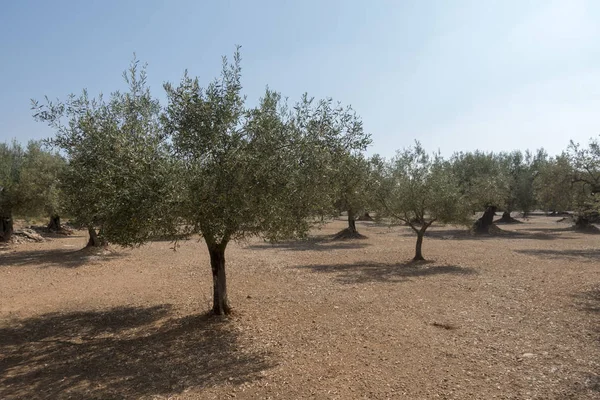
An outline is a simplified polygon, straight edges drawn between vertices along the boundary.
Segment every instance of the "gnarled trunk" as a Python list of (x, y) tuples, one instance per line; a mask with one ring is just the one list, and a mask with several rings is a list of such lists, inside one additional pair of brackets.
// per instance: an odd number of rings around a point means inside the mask
[(106, 245), (106, 242), (100, 238), (94, 227), (88, 227), (89, 239), (87, 245), (87, 247), (100, 247)]
[(61, 230), (62, 228), (60, 217), (61, 216), (54, 214), (56, 215), (51, 215), (49, 223), (47, 227), (50, 231), (53, 231), (57, 232)]
[(594, 228), (590, 220), (587, 216), (580, 215), (576, 218), (575, 223), (575, 229), (578, 230), (584, 231), (593, 230)]
[(210, 256), (211, 266), (213, 278), (213, 307), (212, 311), (216, 315), (228, 314), (232, 311), (228, 301), (226, 280), (225, 263), (225, 254), (226, 242), (219, 244), (213, 244), (207, 243)]
[(355, 219), (355, 215), (353, 210), (348, 210), (348, 230), (353, 233), (357, 233)]
[(0, 215), (0, 242), (7, 242), (11, 239), (13, 232), (13, 223), (12, 216), (10, 215)]
[(494, 206), (488, 206), (485, 211), (482, 217), (477, 220), (474, 224), (473, 228), (476, 233), (485, 233), (485, 234), (489, 233), (489, 229), (493, 223), (493, 221), (497, 208)]

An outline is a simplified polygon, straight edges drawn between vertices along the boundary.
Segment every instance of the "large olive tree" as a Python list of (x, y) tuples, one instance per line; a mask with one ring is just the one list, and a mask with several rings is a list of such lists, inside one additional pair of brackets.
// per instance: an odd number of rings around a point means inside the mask
[(350, 108), (344, 108), (329, 100), (315, 101), (305, 96), (293, 107), (288, 107), (279, 94), (268, 89), (255, 107), (248, 107), (242, 94), (240, 57), (237, 51), (231, 64), (224, 58), (222, 75), (202, 89), (198, 79), (185, 75), (178, 85), (165, 84), (168, 103), (162, 111), (158, 102), (151, 97), (145, 82), (145, 71), (138, 72), (136, 62), (127, 76), (130, 92), (112, 94), (109, 101), (88, 99), (87, 95), (72, 97), (65, 103), (34, 104), (36, 118), (47, 122), (58, 131), (52, 142), (64, 151), (69, 162), (64, 189), (68, 196), (69, 211), (85, 226), (89, 227), (92, 241), (97, 227), (105, 240), (122, 245), (142, 244), (159, 234), (175, 234), (179, 237), (201, 234), (209, 251), (213, 280), (214, 314), (225, 314), (231, 310), (227, 295), (225, 264), (225, 250), (231, 241), (258, 235), (270, 240), (305, 236), (322, 211), (330, 205), (336, 191), (330, 183), (341, 155), (363, 150), (369, 141), (360, 120)]
[(237, 51), (231, 64), (224, 58), (221, 77), (202, 88), (197, 79), (185, 75), (179, 85), (165, 85), (169, 102), (164, 117), (165, 128), (173, 145), (172, 154), (178, 166), (179, 194), (179, 216), (187, 234), (201, 234), (209, 250), (213, 280), (213, 311), (216, 315), (229, 313), (231, 309), (227, 295), (225, 264), (225, 250), (231, 241), (258, 235), (272, 240), (304, 236), (315, 221), (314, 217), (331, 204), (334, 189), (329, 184), (340, 154), (364, 149), (370, 138), (363, 131), (361, 122), (351, 110), (337, 106), (330, 100), (316, 102), (305, 96), (292, 108), (288, 108), (279, 94), (268, 89), (256, 107), (248, 108), (242, 93), (240, 55)]

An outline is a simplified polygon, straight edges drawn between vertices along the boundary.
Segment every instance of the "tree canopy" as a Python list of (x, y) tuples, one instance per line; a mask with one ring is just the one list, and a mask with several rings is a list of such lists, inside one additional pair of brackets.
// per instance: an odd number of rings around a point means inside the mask
[(569, 158), (573, 169), (572, 184), (573, 182), (574, 204), (578, 215), (577, 226), (587, 229), (591, 221), (598, 219), (600, 212), (600, 144), (597, 139), (591, 139), (587, 147), (584, 147), (577, 143), (571, 142), (567, 152)]
[(52, 102), (47, 100), (43, 105), (33, 101), (34, 118), (46, 123), (55, 130), (56, 134), (49, 142), (63, 151), (69, 161), (63, 175), (64, 209), (74, 218), (74, 222), (90, 231), (90, 245), (100, 245), (107, 240), (122, 245), (134, 245), (143, 243), (157, 234), (159, 227), (166, 227), (159, 222), (171, 221), (160, 207), (164, 207), (172, 194), (172, 172), (167, 155), (167, 146), (160, 122), (160, 104), (151, 95), (146, 83), (145, 67), (139, 67), (138, 61), (134, 60), (124, 77), (130, 89), (127, 93), (113, 92), (106, 102), (102, 96), (91, 100), (85, 90), (78, 96), (70, 95), (65, 102)]
[(449, 163), (444, 161), (438, 154), (429, 155), (417, 141), (414, 146), (401, 151), (391, 160), (386, 164), (378, 194), (379, 207), (378, 212), (380, 216), (387, 216), (398, 222), (402, 222), (408, 225), (417, 235), (417, 241), (414, 260), (424, 260), (421, 248), (425, 232), (434, 222), (462, 224), (470, 220), (471, 212), (459, 189), (458, 180)]

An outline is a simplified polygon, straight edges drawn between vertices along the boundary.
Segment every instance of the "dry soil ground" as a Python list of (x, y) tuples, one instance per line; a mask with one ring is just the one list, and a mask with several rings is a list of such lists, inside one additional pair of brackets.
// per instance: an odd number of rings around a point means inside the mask
[(229, 295), (236, 314), (226, 319), (205, 316), (210, 306), (211, 281), (207, 253), (202, 242), (186, 241), (173, 253), (170, 242), (156, 242), (134, 250), (112, 249), (99, 254), (79, 250), (86, 242), (85, 234), (0, 249), (0, 399), (26, 399), (389, 399), (599, 399), (600, 391), (600, 236), (571, 232), (555, 218), (536, 217), (525, 223), (501, 227), (510, 233), (486, 238), (468, 236), (453, 227), (433, 227), (423, 246), (430, 263), (410, 264), (415, 240), (409, 229), (359, 222), (365, 240), (331, 242), (323, 239), (344, 227), (342, 220), (329, 224), (310, 241), (270, 245), (259, 240), (231, 245), (227, 252)]

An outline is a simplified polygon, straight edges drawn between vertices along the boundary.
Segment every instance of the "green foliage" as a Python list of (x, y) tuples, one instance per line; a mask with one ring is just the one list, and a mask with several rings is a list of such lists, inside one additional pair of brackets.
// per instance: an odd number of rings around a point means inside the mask
[(66, 162), (64, 158), (58, 154), (44, 149), (42, 143), (38, 141), (30, 141), (23, 158), (22, 168), (20, 176), (19, 190), (20, 203), (18, 210), (19, 214), (28, 217), (57, 215), (62, 213), (61, 202), (62, 197), (60, 189), (60, 184), (63, 172), (66, 166)]
[(572, 141), (567, 151), (573, 170), (573, 179), (574, 201), (578, 215), (585, 218), (597, 218), (600, 211), (600, 144), (597, 139), (591, 139), (587, 148), (573, 142)]
[(279, 94), (268, 89), (256, 108), (248, 108), (242, 95), (240, 55), (237, 51), (231, 64), (224, 58), (221, 77), (204, 88), (186, 73), (178, 86), (165, 84), (169, 104), (164, 111), (147, 89), (145, 68), (139, 69), (135, 60), (125, 77), (130, 89), (127, 93), (114, 92), (106, 102), (102, 97), (90, 100), (85, 90), (79, 97), (71, 95), (66, 102), (48, 102), (41, 106), (34, 102), (35, 118), (49, 124), (57, 133), (51, 142), (65, 153), (69, 163), (64, 173), (62, 189), (65, 195), (65, 208), (82, 226), (99, 228), (105, 239), (123, 245), (138, 245), (158, 234), (202, 234), (210, 244), (220, 244), (254, 235), (261, 235), (272, 240), (305, 235), (312, 224), (314, 216), (330, 204), (335, 192), (330, 183), (337, 167), (336, 162), (344, 155), (363, 150), (370, 139), (363, 131), (361, 121), (350, 108), (343, 108), (329, 99), (318, 102), (305, 96), (291, 109)]
[(544, 211), (563, 212), (570, 210), (573, 202), (573, 191), (572, 186), (573, 172), (573, 168), (567, 155), (563, 154), (549, 159), (541, 159), (538, 163), (538, 173), (534, 183), (537, 202)]
[(0, 143), (0, 217), (11, 217), (16, 208), (22, 203), (21, 201), (19, 187), (24, 157), (24, 151), (21, 145), (17, 141), (12, 141), (11, 144), (4, 143)]
[(337, 169), (332, 183), (337, 189), (336, 212), (347, 211), (350, 216), (357, 216), (365, 212), (369, 211), (369, 207), (372, 207), (374, 202), (375, 182), (370, 163), (362, 154), (346, 154), (340, 161), (336, 163)]
[(498, 156), (493, 153), (476, 152), (458, 153), (454, 154), (451, 159), (452, 170), (464, 199), (470, 206), (473, 211), (478, 211), (484, 209), (489, 206), (495, 206), (501, 208), (506, 207), (506, 200), (509, 196), (510, 191), (507, 177), (502, 171)]
[(34, 118), (47, 123), (57, 132), (50, 143), (63, 151), (67, 158), (68, 165), (63, 174), (62, 188), (65, 209), (81, 226), (98, 228), (105, 239), (123, 245), (134, 245), (142, 243), (158, 233), (159, 228), (166, 228), (171, 219), (165, 217), (164, 208), (172, 192), (170, 181), (172, 175), (163, 134), (159, 120), (160, 108), (158, 101), (152, 98), (146, 83), (146, 68), (139, 68), (138, 62), (134, 60), (124, 77), (129, 86), (128, 93), (113, 92), (107, 102), (102, 96), (91, 100), (85, 90), (80, 96), (70, 95), (66, 102), (47, 102), (43, 106), (33, 101)]
[(508, 212), (520, 209), (525, 215), (535, 206), (534, 179), (537, 174), (531, 153), (527, 150), (524, 155), (521, 151), (514, 151), (509, 153), (500, 153), (497, 160), (500, 164), (500, 169), (506, 185), (506, 197), (504, 201), (504, 210)]
[(509, 212), (517, 209), (527, 213), (535, 206), (534, 180), (537, 173), (533, 156), (528, 152), (523, 153), (519, 151), (498, 154), (475, 151), (476, 152), (458, 153), (454, 154), (451, 160), (453, 170), (458, 180), (461, 192), (470, 204), (473, 211), (479, 211), (489, 206), (493, 206)]
[(65, 165), (65, 160), (59, 155), (44, 149), (41, 142), (33, 141), (29, 142), (25, 150), (18, 142), (14, 141), (10, 144), (0, 143), (0, 213), (5, 217), (9, 217), (15, 214), (28, 217), (44, 215), (48, 216), (59, 212), (60, 208), (59, 177)]
[(396, 157), (387, 163), (382, 182), (378, 192), (378, 199), (380, 206), (379, 212), (392, 218), (397, 221), (401, 221), (409, 225), (416, 231), (418, 225), (425, 229), (434, 222), (463, 224), (469, 221), (470, 211), (460, 190), (458, 178), (455, 174), (450, 163), (446, 162), (437, 154), (431, 156), (427, 154), (418, 141), (415, 146), (397, 153)]
[(291, 110), (278, 94), (268, 89), (256, 107), (247, 109), (241, 91), (241, 69), (239, 52), (235, 52), (233, 64), (224, 59), (221, 77), (202, 89), (197, 78), (192, 78), (185, 74), (179, 86), (165, 85), (168, 97), (168, 106), (163, 121), (173, 145), (173, 154), (178, 166), (180, 210), (179, 214), (188, 228), (188, 234), (199, 233), (212, 245), (227, 243), (230, 239), (242, 239), (250, 236), (261, 235), (272, 240), (305, 235), (312, 224), (314, 216), (330, 205), (334, 193), (329, 184), (335, 171), (335, 163), (341, 155), (364, 149), (369, 137), (363, 133), (361, 120), (350, 110), (334, 104), (330, 99), (317, 102), (305, 95)]

